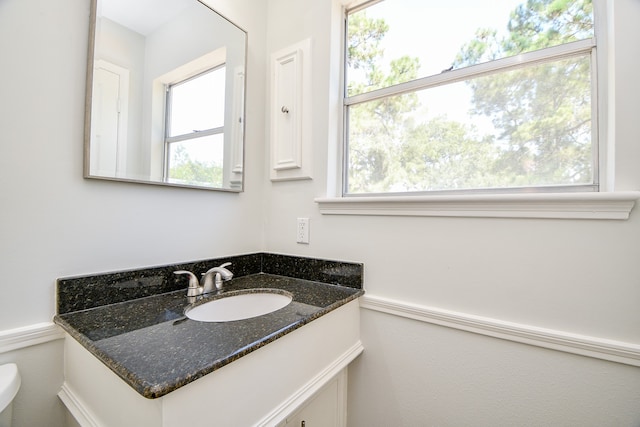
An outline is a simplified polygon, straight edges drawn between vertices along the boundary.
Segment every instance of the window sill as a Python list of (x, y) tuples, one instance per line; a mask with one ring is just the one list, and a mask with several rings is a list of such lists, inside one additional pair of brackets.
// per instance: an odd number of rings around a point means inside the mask
[(626, 220), (640, 196), (640, 191), (629, 191), (625, 192), (517, 194), (483, 195), (410, 196), (368, 197), (319, 198), (314, 200), (319, 206), (321, 214), (330, 215), (416, 216), (441, 217), (529, 218)]

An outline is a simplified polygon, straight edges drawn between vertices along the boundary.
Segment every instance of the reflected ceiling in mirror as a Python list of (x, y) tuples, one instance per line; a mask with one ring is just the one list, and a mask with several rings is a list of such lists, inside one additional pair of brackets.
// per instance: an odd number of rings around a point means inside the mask
[(94, 0), (92, 5), (85, 128), (85, 177), (112, 180), (239, 192), (243, 187), (245, 70), (247, 38), (246, 32), (198, 0)]

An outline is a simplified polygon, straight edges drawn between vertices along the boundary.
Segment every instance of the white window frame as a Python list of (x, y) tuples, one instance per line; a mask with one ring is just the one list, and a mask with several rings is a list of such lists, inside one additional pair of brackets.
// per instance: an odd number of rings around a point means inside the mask
[(211, 135), (224, 134), (224, 117), (222, 126), (208, 129), (196, 130), (185, 134), (170, 136), (171, 131), (170, 127), (171, 117), (171, 91), (172, 87), (185, 83), (221, 69), (225, 70), (226, 64), (225, 62), (202, 71), (197, 74), (166, 85), (165, 112), (164, 139), (163, 172), (163, 180), (169, 183), (170, 161), (170, 145), (179, 142), (198, 138)]
[[(343, 122), (342, 139), (334, 155), (336, 168), (328, 167), (335, 172), (335, 178), (329, 177), (328, 196), (315, 199), (323, 215), (360, 215), (450, 217), (532, 218), (579, 219), (628, 219), (636, 200), (640, 199), (640, 191), (613, 191), (613, 135), (608, 124), (613, 122), (609, 94), (610, 87), (609, 78), (613, 65), (610, 56), (612, 52), (610, 33), (612, 4), (605, 0), (594, 0), (595, 39), (598, 40), (593, 69), (598, 70), (593, 82), (597, 87), (597, 103), (593, 110), (597, 113), (598, 150), (597, 179), (600, 191), (592, 192), (519, 193), (508, 193), (503, 190), (495, 193), (473, 193), (461, 192), (454, 194), (411, 195), (407, 194), (363, 195), (344, 195), (345, 153), (346, 127)], [(343, 66), (345, 60), (346, 12), (367, 3), (363, 2), (343, 2), (341, 37), (341, 53)], [(451, 76), (464, 80), (468, 75), (469, 70), (459, 69)], [(571, 49), (584, 49), (586, 44), (593, 44), (592, 39), (572, 44)], [(436, 85), (440, 76), (432, 76), (420, 80)], [(343, 72), (340, 88), (344, 94), (345, 83)], [(551, 48), (543, 55), (559, 53), (556, 49)], [(373, 96), (385, 96), (382, 88)], [(473, 67), (492, 67), (493, 65), (480, 64)], [(404, 84), (408, 90), (414, 82)], [(343, 117), (346, 106), (342, 105)], [(354, 96), (349, 102), (359, 99)], [(511, 61), (507, 58), (499, 61)]]

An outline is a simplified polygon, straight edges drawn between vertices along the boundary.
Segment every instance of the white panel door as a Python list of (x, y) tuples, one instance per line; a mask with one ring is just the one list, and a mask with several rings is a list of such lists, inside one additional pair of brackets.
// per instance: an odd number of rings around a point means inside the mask
[(99, 61), (94, 69), (93, 80), (91, 129), (91, 173), (102, 176), (115, 176), (124, 171), (125, 164), (123, 159), (126, 155), (126, 105), (128, 101), (128, 70)]

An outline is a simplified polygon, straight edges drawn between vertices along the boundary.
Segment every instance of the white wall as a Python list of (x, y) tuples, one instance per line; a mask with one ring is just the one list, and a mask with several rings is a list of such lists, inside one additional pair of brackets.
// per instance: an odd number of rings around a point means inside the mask
[[(367, 294), (556, 330), (640, 344), (640, 313), (635, 306), (640, 294), (640, 219), (636, 208), (629, 221), (587, 221), (361, 217), (321, 216), (313, 199), (326, 193), (329, 142), (338, 136), (335, 102), (336, 58), (331, 56), (332, 13), (339, 12), (331, 0), (210, 0), (210, 5), (249, 31), (246, 173), (245, 192), (239, 195), (82, 179), (84, 92), (89, 0), (1, 0), (0, 5), (0, 129), (3, 154), (0, 158), (0, 267), (5, 275), (0, 288), (0, 334), (51, 320), (54, 313), (54, 285), (57, 277), (177, 262), (260, 250), (365, 262)], [(365, 353), (350, 370), (350, 426), (425, 425), (639, 425), (640, 377), (639, 368), (471, 334), (363, 309), (362, 330)], [(310, 181), (269, 183), (265, 148), (269, 134), (265, 94), (269, 53), (312, 36), (314, 120), (313, 127), (314, 180)], [(638, 70), (638, 45), (624, 40), (639, 40), (639, 6), (636, 0), (616, 0), (616, 125), (618, 161), (638, 171), (640, 126), (634, 105), (640, 94), (634, 70)], [(16, 426), (64, 426), (62, 409), (54, 394), (62, 381), (61, 342), (54, 341), (0, 354), (0, 363), (18, 361), (25, 380), (16, 402)], [(311, 217), (311, 245), (295, 244), (295, 218)], [(638, 175), (616, 176), (619, 189), (640, 188)]]
[[(82, 169), (85, 80), (89, 17), (89, 0), (1, 0), (0, 5), (0, 145), (4, 151), (0, 159), (0, 270), (3, 274), (0, 290), (0, 336), (13, 333), (14, 329), (51, 321), (55, 310), (54, 292), (55, 278), (259, 251), (264, 249), (262, 213), (264, 100), (264, 43), (266, 4), (249, 0), (216, 0), (209, 3), (256, 37), (249, 37), (247, 89), (245, 193), (237, 194), (119, 183), (82, 179)], [(63, 425), (61, 408), (55, 393), (62, 381), (62, 356), (59, 340), (50, 343), (0, 354), (0, 362), (16, 361), (27, 379), (17, 396), (16, 427), (28, 427), (39, 425), (55, 427)], [(50, 375), (35, 374), (44, 365)], [(48, 390), (44, 399), (39, 390)]]
[[(528, 331), (543, 328), (566, 336), (585, 335), (600, 343), (611, 339), (636, 348), (640, 343), (640, 266), (640, 214), (637, 206), (628, 221), (322, 216), (313, 200), (327, 193), (329, 151), (337, 138), (335, 101), (336, 57), (330, 53), (340, 15), (338, 3), (327, 0), (269, 0), (268, 54), (311, 36), (313, 59), (313, 181), (268, 183), (267, 244), (268, 251), (358, 261), (365, 263), (365, 285), (368, 297), (386, 298), (436, 309), (523, 325)], [(522, 425), (631, 426), (640, 424), (640, 368), (502, 340), (362, 309), (363, 355), (349, 371), (349, 426), (428, 425)], [(636, 0), (615, 0), (615, 122), (610, 136), (615, 137), (617, 156), (616, 190), (640, 189), (639, 120), (635, 119), (640, 88), (634, 73), (640, 66), (638, 49), (640, 5)], [(296, 217), (311, 217), (309, 245), (295, 244)]]

